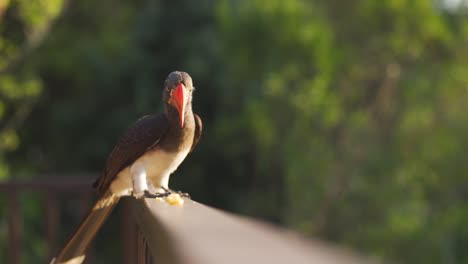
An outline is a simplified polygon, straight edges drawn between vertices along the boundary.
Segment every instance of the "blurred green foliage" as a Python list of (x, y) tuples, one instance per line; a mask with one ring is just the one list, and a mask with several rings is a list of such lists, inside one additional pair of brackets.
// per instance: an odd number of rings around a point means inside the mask
[[(204, 120), (204, 135), (200, 145), (171, 180), (173, 188), (189, 191), (196, 200), (229, 210), (258, 217), (293, 228), (304, 234), (343, 244), (379, 258), (387, 258), (403, 263), (466, 263), (468, 242), (467, 158), (464, 153), (467, 148), (468, 116), (465, 104), (468, 98), (468, 21), (463, 11), (451, 13), (437, 7), (439, 3), (425, 0), (371, 1), (304, 0), (198, 1), (128, 1), (2, 0), (0, 6), (0, 178), (13, 174), (30, 175), (47, 172), (100, 171), (109, 151), (122, 131), (141, 115), (161, 110), (160, 97), (162, 81), (169, 72), (177, 69), (190, 72), (197, 88), (193, 107)], [(44, 256), (44, 244), (36, 236), (27, 253), (31, 261)], [(25, 215), (31, 219), (38, 215), (37, 202), (29, 201)], [(0, 235), (5, 238), (5, 224), (2, 219)]]

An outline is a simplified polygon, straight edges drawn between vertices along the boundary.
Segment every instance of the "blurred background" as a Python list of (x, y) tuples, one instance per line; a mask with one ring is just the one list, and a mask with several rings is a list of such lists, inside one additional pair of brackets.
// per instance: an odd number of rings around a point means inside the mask
[[(190, 72), (195, 84), (194, 109), (203, 119), (204, 133), (200, 145), (171, 178), (171, 188), (189, 192), (194, 200), (229, 211), (262, 219), (297, 231), (306, 236), (318, 238), (345, 246), (368, 255), (401, 263), (468, 263), (468, 158), (468, 0), (357, 0), (353, 1), (321, 0), (164, 1), (150, 0), (119, 1), (109, 0), (0, 0), (0, 180), (47, 181), (52, 174), (64, 181), (81, 181), (88, 184), (98, 175), (110, 150), (124, 130), (142, 115), (161, 111), (161, 89), (165, 76), (174, 69)], [(22, 228), (21, 258), (24, 263), (41, 263), (47, 260), (43, 196), (31, 190), (17, 195)], [(119, 222), (111, 219), (99, 235), (93, 263), (118, 263), (120, 244), (108, 242), (119, 239)], [(57, 249), (81, 220), (82, 214), (75, 213), (79, 195), (56, 198), (61, 209)], [(8, 200), (4, 190), (0, 195), (0, 263), (8, 260)]]

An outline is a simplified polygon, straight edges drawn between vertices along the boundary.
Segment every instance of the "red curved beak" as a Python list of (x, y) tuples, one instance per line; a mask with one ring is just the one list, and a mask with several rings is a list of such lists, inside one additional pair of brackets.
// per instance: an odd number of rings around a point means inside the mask
[(184, 127), (184, 118), (186, 99), (187, 95), (186, 94), (186, 90), (183, 84), (181, 83), (172, 91), (171, 95), (170, 104), (172, 104), (177, 110), (179, 114), (179, 120), (181, 129), (182, 128)]

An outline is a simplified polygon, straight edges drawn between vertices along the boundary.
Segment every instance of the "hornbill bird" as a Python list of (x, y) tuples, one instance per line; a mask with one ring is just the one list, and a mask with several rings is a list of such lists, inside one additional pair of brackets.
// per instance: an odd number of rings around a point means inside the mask
[(52, 263), (81, 263), (84, 259), (86, 250), (92, 240), (121, 197), (131, 195), (137, 198), (145, 198), (164, 197), (172, 192), (168, 187), (169, 177), (196, 146), (200, 138), (202, 130), (202, 123), (200, 117), (192, 112), (192, 94), (194, 90), (191, 77), (186, 72), (174, 71), (168, 75), (164, 83), (162, 97), (165, 109), (164, 113), (144, 116), (137, 121), (120, 139), (110, 154), (101, 175), (93, 185), (98, 190), (99, 198), (89, 213)]

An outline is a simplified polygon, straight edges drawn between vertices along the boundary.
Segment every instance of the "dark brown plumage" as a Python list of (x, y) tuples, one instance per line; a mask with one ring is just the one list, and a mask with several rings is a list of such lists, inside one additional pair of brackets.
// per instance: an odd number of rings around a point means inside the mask
[[(54, 263), (64, 263), (72, 259), (84, 258), (85, 250), (120, 198), (121, 193), (115, 193), (111, 186), (117, 179), (124, 183), (120, 177), (130, 177), (123, 171), (131, 171), (132, 166), (143, 157), (148, 157), (153, 164), (152, 157), (169, 157), (168, 166), (173, 169), (174, 162), (182, 162), (179, 157), (185, 158), (187, 151), (191, 152), (199, 142), (202, 131), (202, 123), (200, 117), (192, 112), (191, 105), (193, 86), (191, 77), (187, 73), (175, 71), (168, 75), (164, 85), (162, 98), (165, 106), (165, 112), (161, 114), (150, 115), (140, 118), (120, 139), (110, 154), (101, 175), (93, 185), (98, 191), (100, 197), (91, 211), (57, 257)], [(164, 163), (158, 165), (156, 172), (164, 168)], [(158, 180), (160, 175), (151, 175), (153, 181), (155, 176)], [(146, 168), (149, 174), (152, 167)], [(176, 168), (180, 164), (175, 164)]]

